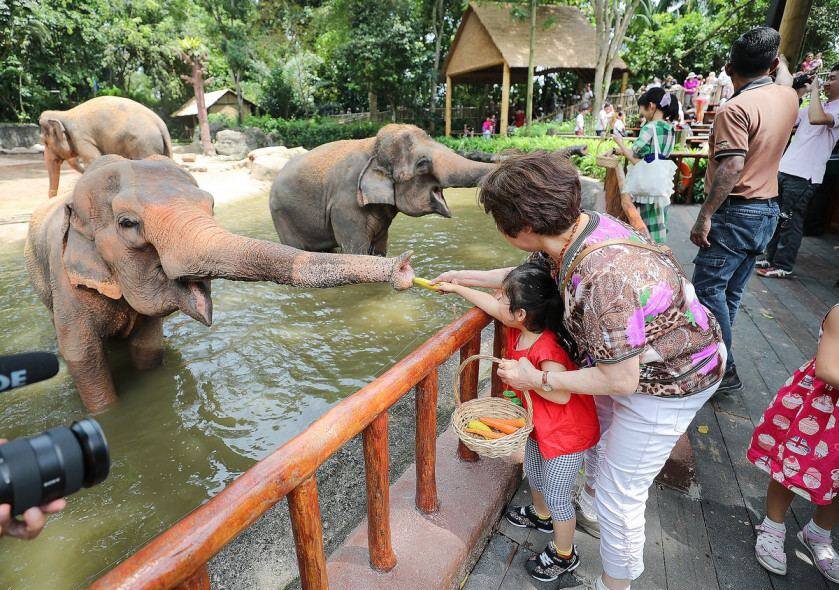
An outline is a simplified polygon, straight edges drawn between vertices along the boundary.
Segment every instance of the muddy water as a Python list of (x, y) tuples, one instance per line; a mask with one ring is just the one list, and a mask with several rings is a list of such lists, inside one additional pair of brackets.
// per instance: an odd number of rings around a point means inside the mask
[[(111, 358), (121, 402), (98, 417), (111, 445), (112, 473), (105, 483), (72, 496), (66, 511), (51, 520), (43, 534), (33, 542), (0, 539), (0, 588), (74, 588), (84, 586), (220, 490), (236, 476), (296, 434), (336, 402), (360, 388), (467, 308), (461, 301), (417, 289), (397, 294), (387, 286), (369, 285), (322, 290), (302, 290), (265, 284), (218, 281), (213, 283), (214, 325), (208, 329), (180, 313), (166, 320), (164, 367), (140, 374), (129, 367), (126, 351), (114, 345)], [(454, 218), (398, 216), (391, 230), (390, 253), (415, 250), (414, 266), (419, 275), (431, 277), (448, 268), (486, 268), (517, 263), (523, 257), (502, 240), (489, 217), (479, 210), (472, 188), (446, 191)], [(57, 349), (48, 313), (30, 289), (22, 258), (22, 243), (0, 246), (0, 353)], [(10, 438), (34, 433), (84, 416), (84, 410), (64, 367), (53, 380), (0, 394), (0, 436)], [(221, 223), (235, 232), (266, 239), (276, 239), (263, 195), (217, 208)]]

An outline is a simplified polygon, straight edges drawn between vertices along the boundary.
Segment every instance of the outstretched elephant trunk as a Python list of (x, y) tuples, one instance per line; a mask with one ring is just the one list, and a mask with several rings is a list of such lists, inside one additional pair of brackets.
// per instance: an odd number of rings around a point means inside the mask
[(459, 155), (449, 148), (438, 144), (434, 146), (434, 150), (432, 156), (434, 172), (443, 187), (475, 187), (481, 179), (495, 168), (495, 164), (484, 163), (471, 160)]
[(220, 226), (213, 217), (202, 213), (191, 217), (175, 216), (164, 226), (154, 228), (150, 237), (158, 252), (164, 272), (171, 279), (188, 282), (209, 280), (218, 278), (241, 281), (268, 281), (300, 287), (318, 288), (360, 283), (389, 282), (396, 290), (410, 287), (413, 272), (409, 264), (410, 252), (395, 258), (368, 256), (310, 253), (277, 243), (244, 237), (230, 232)]

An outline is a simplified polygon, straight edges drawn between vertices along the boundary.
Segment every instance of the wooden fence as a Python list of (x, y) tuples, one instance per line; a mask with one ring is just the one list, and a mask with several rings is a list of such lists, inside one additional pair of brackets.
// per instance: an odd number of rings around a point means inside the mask
[[(315, 473), (318, 467), (356, 435), (362, 434), (368, 511), (368, 541), (371, 567), (381, 571), (391, 570), (397, 563), (391, 544), (389, 490), (388, 409), (416, 386), (416, 458), (417, 484), (415, 500), (417, 509), (426, 514), (435, 512), (439, 506), (435, 476), (437, 429), (438, 367), (459, 351), (461, 360), (481, 351), (481, 330), (493, 320), (479, 309), (473, 308), (440, 331), (378, 378), (333, 407), (304, 431), (241, 475), (220, 493), (154, 539), (92, 585), (94, 590), (178, 588), (182, 590), (206, 590), (210, 588), (207, 561), (284, 497), (288, 497), (289, 508), (302, 587), (306, 590), (324, 590), (328, 588), (321, 519)], [(466, 400), (477, 397), (478, 365), (474, 363), (466, 368), (461, 377), (461, 399)], [(494, 356), (501, 356), (501, 326), (495, 322)], [(460, 459), (475, 462), (479, 457), (461, 444), (458, 450)], [(501, 384), (493, 367), (492, 395), (500, 395)]]

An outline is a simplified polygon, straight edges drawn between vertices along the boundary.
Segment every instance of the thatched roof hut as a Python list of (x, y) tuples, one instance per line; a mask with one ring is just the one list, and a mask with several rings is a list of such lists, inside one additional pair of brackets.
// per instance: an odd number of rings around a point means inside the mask
[[(529, 58), (530, 31), (528, 19), (515, 19), (511, 13), (513, 5), (504, 3), (479, 3), (471, 2), (465, 11), (443, 67), (447, 85), (446, 107), (447, 135), (450, 134), (452, 88), (454, 84), (491, 84), (502, 81), (501, 132), (506, 133), (509, 104), (509, 84), (526, 81)], [(539, 75), (565, 70), (577, 71), (583, 77), (591, 77), (596, 64), (595, 29), (577, 8), (568, 6), (537, 6), (535, 73)], [(626, 71), (628, 66), (618, 59), (613, 75)], [(543, 23), (551, 23), (548, 28)]]

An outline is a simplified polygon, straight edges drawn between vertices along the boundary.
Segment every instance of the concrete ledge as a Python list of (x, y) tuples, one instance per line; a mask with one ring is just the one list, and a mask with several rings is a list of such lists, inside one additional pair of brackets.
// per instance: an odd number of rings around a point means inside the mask
[(397, 557), (397, 566), (388, 573), (375, 572), (369, 565), (366, 518), (353, 530), (344, 543), (328, 559), (327, 570), (330, 587), (345, 590), (415, 590), (449, 590), (457, 587), (476, 561), (502, 509), (515, 491), (521, 477), (521, 456), (502, 459), (482, 459), (475, 463), (463, 463), (456, 457), (457, 437), (450, 428), (438, 437), (436, 471), (440, 509), (433, 515), (423, 515), (415, 507), (416, 468), (413, 462), (390, 489), (392, 544)]

